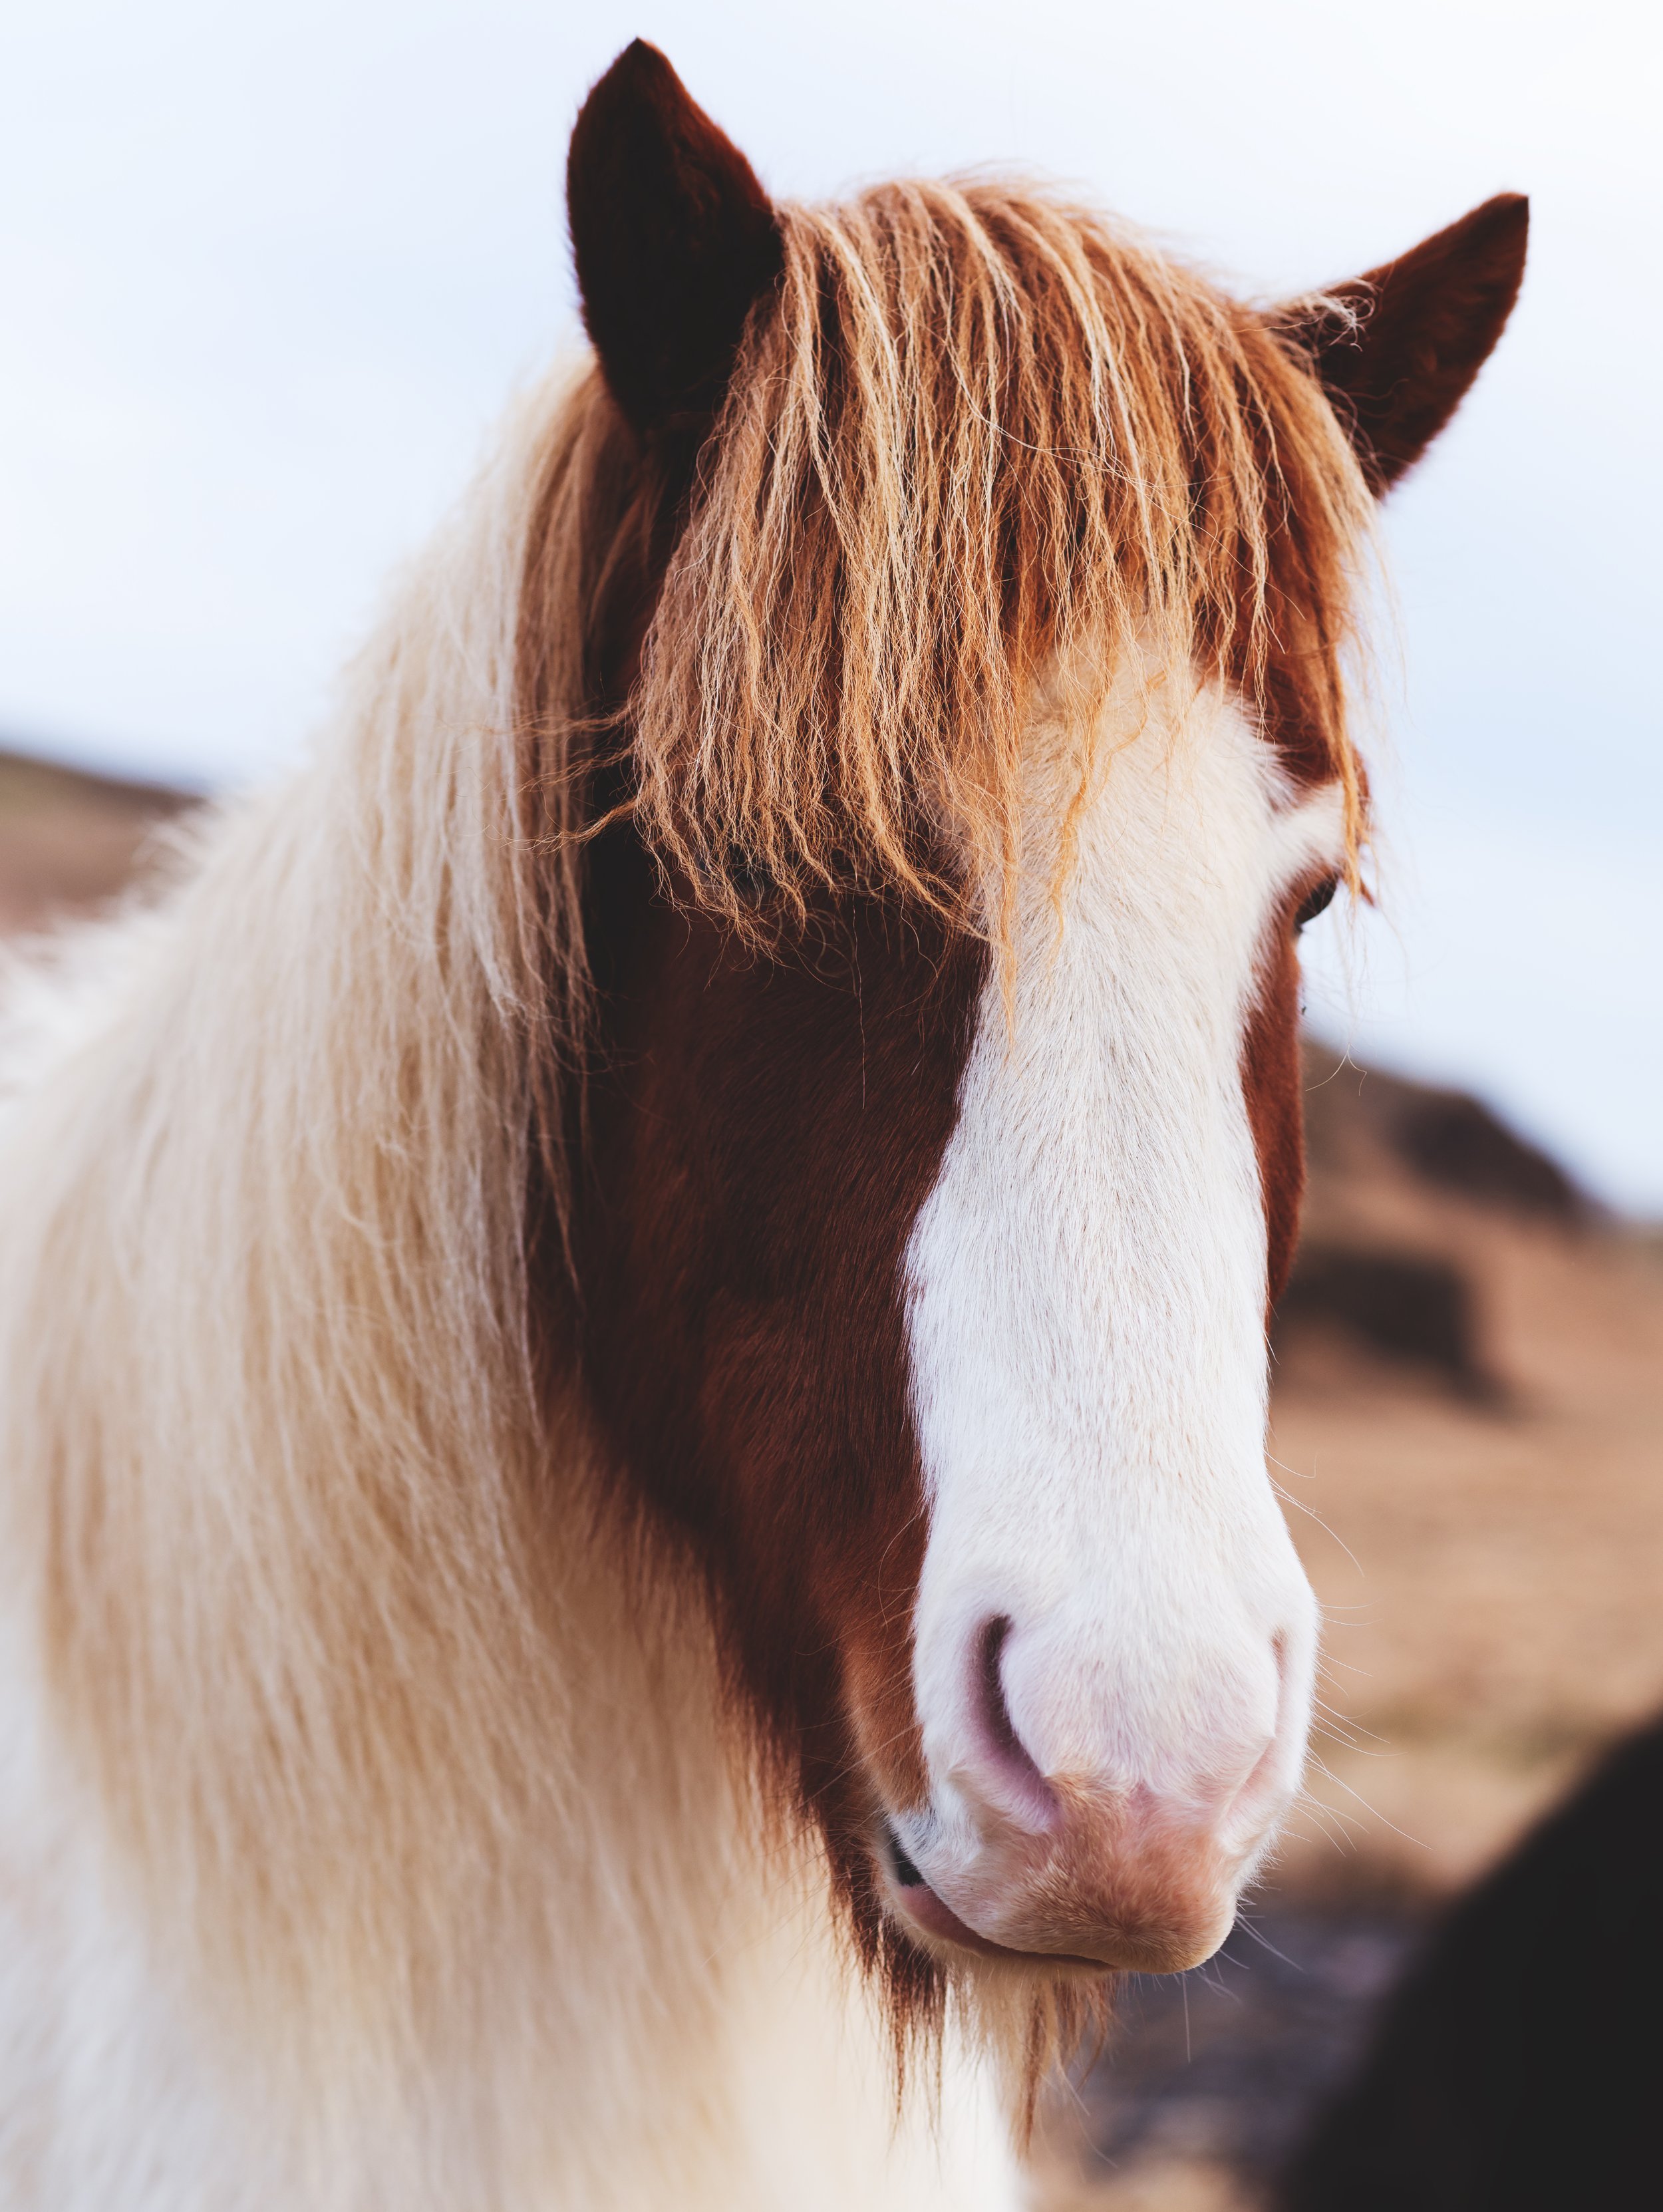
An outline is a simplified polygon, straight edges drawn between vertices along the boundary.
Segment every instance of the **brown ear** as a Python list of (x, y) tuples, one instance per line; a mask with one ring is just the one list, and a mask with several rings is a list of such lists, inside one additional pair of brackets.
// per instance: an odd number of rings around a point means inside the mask
[(1308, 351), (1376, 493), (1383, 493), (1413, 466), (1451, 417), (1500, 337), (1519, 292), (1526, 257), (1529, 202), (1519, 194), (1494, 198), (1399, 258), (1328, 292), (1341, 308), (1296, 303), (1275, 320)]
[(584, 319), (613, 396), (638, 432), (695, 428), (718, 407), (748, 311), (780, 275), (783, 256), (773, 207), (746, 159), (692, 100), (662, 52), (639, 39), (624, 51), (589, 94), (574, 128), (567, 164), (568, 215)]

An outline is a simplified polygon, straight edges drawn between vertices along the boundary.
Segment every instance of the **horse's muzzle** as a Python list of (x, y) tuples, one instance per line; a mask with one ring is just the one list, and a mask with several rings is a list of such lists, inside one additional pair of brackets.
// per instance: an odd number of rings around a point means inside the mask
[[(1100, 1758), (1079, 1757), (1079, 1729), (1047, 1725), (1051, 1708), (1081, 1708), (1081, 1692), (1057, 1689), (1058, 1667), (1028, 1670), (1026, 1705), (1006, 1698), (1016, 1636), (1008, 1617), (983, 1621), (971, 1638), (956, 1725), (936, 1735), (928, 1802), (886, 1812), (873, 1842), (885, 1900), (894, 1917), (934, 1951), (1073, 1972), (1180, 1972), (1209, 1958), (1229, 1932), (1241, 1890), (1263, 1856), (1298, 1779), (1308, 1711), (1308, 1649), (1290, 1663), (1288, 1647), (1296, 1635), (1309, 1644), (1304, 1624), (1267, 1638), (1258, 1664), (1218, 1669), (1176, 1740), (1120, 1729), (1105, 1712)], [(1065, 1733), (1065, 1757), (1046, 1756)]]

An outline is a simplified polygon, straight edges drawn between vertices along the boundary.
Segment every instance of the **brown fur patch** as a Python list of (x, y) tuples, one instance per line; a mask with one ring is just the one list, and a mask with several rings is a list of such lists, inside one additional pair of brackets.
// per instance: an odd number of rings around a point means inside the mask
[(633, 830), (622, 823), (592, 851), (590, 905), (606, 1054), (588, 1084), (586, 1164), (574, 1214), (585, 1377), (637, 1495), (689, 1548), (707, 1577), (739, 1688), (786, 1763), (794, 1796), (815, 1808), (839, 1858), (859, 1850), (871, 1814), (870, 1788), (847, 1717), (849, 1679), (885, 1686), (877, 1705), (884, 1770), (895, 1779), (920, 1778), (909, 1692), (911, 1610), (925, 1534), (921, 1482), (909, 1414), (900, 1264), (913, 1218), (938, 1174), (986, 963), (980, 947), (882, 901), (853, 902), (818, 917), (813, 939), (773, 959), (758, 957), (713, 921), (661, 896)]
[(1299, 1041), (1299, 968), (1294, 916), (1306, 887), (1298, 888), (1272, 919), (1260, 958), (1257, 994), (1250, 1011), (1243, 1045), (1241, 1081), (1259, 1163), (1266, 1227), (1267, 1319), (1285, 1286), (1297, 1241), (1305, 1177), (1302, 1074)]

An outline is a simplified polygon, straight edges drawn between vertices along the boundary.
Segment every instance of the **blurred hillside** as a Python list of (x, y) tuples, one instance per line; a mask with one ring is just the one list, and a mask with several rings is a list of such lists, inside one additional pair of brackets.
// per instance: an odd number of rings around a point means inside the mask
[[(1349, 2054), (1435, 1905), (1492, 1863), (1617, 1733), (1663, 1707), (1663, 1240), (1602, 1212), (1549, 1160), (1472, 1098), (1362, 1070), (1310, 1045), (1307, 1062), (1311, 1182), (1302, 1256), (1276, 1323), (1272, 1453), (1296, 1536), (1327, 1618), (1326, 1706), (1308, 1795), (1250, 1920), (1212, 1967), (1127, 1992), (1122, 2033), (1053, 2130), (1054, 2212), (1223, 2212), (1251, 2203)], [(0, 754), (0, 930), (33, 928), (58, 911), (85, 911), (122, 888), (157, 825), (190, 803), (179, 794), (109, 781)]]
[(33, 929), (56, 915), (90, 911), (125, 887), (156, 828), (192, 803), (185, 794), (154, 785), (120, 781), (44, 762), (21, 753), (0, 749), (0, 934)]

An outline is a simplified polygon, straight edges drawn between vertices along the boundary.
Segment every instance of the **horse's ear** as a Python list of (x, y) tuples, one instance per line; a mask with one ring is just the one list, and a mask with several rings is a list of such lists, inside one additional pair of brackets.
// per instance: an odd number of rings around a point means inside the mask
[(1307, 351), (1350, 435), (1373, 489), (1382, 494), (1413, 466), (1453, 415), (1502, 333), (1518, 294), (1526, 258), (1529, 202), (1518, 194), (1495, 197), (1398, 258), (1329, 292), (1321, 303), (1294, 303), (1274, 320)]
[(774, 209), (747, 160), (693, 100), (663, 53), (639, 39), (622, 52), (589, 94), (574, 128), (567, 164), (567, 211), (585, 321), (614, 398), (638, 432), (695, 429), (718, 408), (748, 313), (780, 273), (784, 255)]

